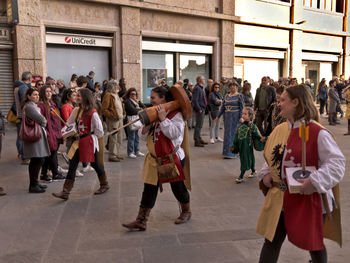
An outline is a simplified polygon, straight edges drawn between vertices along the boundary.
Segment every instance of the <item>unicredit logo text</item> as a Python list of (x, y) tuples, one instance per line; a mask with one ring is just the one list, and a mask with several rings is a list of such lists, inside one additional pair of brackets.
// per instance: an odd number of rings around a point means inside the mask
[(64, 39), (67, 44), (90, 45), (96, 45), (96, 39), (91, 38), (79, 37), (65, 37), (65, 39)]

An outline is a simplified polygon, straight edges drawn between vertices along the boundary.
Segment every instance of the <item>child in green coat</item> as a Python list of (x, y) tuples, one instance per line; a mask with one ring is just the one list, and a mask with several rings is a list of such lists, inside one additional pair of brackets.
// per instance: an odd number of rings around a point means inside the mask
[(252, 174), (248, 175), (248, 179), (254, 177), (256, 173), (255, 168), (254, 148), (259, 151), (261, 151), (264, 149), (265, 143), (266, 138), (261, 136), (256, 125), (252, 122), (254, 118), (254, 110), (250, 107), (245, 107), (242, 112), (242, 117), (244, 122), (238, 127), (232, 146), (231, 151), (235, 153), (239, 153), (240, 155), (241, 172), (239, 177), (235, 179), (235, 183), (239, 183), (243, 182), (243, 177), (246, 171), (251, 170)]

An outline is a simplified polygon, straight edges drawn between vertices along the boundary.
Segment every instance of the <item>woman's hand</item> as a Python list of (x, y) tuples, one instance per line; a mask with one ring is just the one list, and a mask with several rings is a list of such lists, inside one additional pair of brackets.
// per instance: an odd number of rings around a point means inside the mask
[(297, 180), (298, 182), (304, 184), (301, 186), (300, 193), (301, 194), (306, 195), (310, 195), (315, 192), (317, 192), (317, 190), (312, 184), (310, 178), (305, 178), (307, 179), (299, 179)]
[(262, 137), (261, 137), (260, 141), (263, 142), (267, 141), (266, 140), (266, 137), (264, 136)]
[(241, 117), (239, 121), (242, 123), (244, 122), (244, 119), (242, 118)]
[(266, 187), (271, 188), (272, 186), (272, 180), (273, 182), (272, 177), (270, 174), (268, 174), (263, 177), (263, 182)]
[(218, 117), (216, 117), (214, 121), (217, 123), (218, 123)]
[(157, 106), (158, 118), (161, 122), (164, 121), (169, 112), (170, 111), (166, 111), (163, 105), (161, 104)]

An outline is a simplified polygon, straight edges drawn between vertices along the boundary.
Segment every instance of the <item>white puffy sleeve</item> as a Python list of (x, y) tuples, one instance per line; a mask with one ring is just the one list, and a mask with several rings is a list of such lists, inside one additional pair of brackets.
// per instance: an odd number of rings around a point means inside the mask
[(264, 163), (261, 169), (258, 171), (257, 176), (260, 180), (264, 178), (264, 176), (265, 176), (270, 173), (269, 167), (267, 163), (268, 162), (264, 162)]
[(174, 140), (179, 137), (182, 137), (183, 139), (184, 133), (185, 123), (181, 112), (179, 112), (171, 119), (166, 118), (164, 121), (160, 122), (160, 128), (164, 135), (169, 138), (169, 139)]
[(344, 175), (345, 171), (345, 158), (340, 149), (333, 138), (329, 132), (325, 130), (320, 130), (318, 137), (318, 146), (319, 166), (318, 170), (311, 172), (310, 178), (312, 185), (316, 188), (319, 193), (325, 193), (330, 190), (341, 181)]
[(97, 112), (94, 112), (92, 116), (91, 123), (91, 130), (97, 138), (100, 138), (104, 136), (103, 126), (101, 121)]

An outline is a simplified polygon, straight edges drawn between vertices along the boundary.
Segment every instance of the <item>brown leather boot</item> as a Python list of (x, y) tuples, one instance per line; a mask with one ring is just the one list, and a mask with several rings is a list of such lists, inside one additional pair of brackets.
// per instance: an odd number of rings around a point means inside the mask
[(52, 193), (53, 196), (59, 198), (63, 199), (64, 200), (68, 200), (70, 192), (72, 189), (74, 185), (74, 181), (69, 179), (65, 179), (64, 185), (63, 186), (63, 190), (59, 193)]
[(107, 179), (105, 172), (102, 176), (98, 176), (98, 177), (100, 184), (100, 188), (94, 193), (95, 195), (102, 194), (109, 190), (110, 187), (109, 187)]
[(350, 135), (350, 125), (348, 125), (348, 132), (343, 135), (345, 136)]
[(135, 230), (144, 231), (146, 230), (148, 218), (150, 214), (151, 208), (143, 208), (141, 207), (140, 206), (138, 215), (135, 221), (128, 223), (124, 223), (121, 225), (131, 230)]
[(179, 217), (175, 220), (175, 224), (181, 224), (186, 222), (191, 219), (190, 203), (186, 203), (188, 204), (181, 204), (181, 212)]

